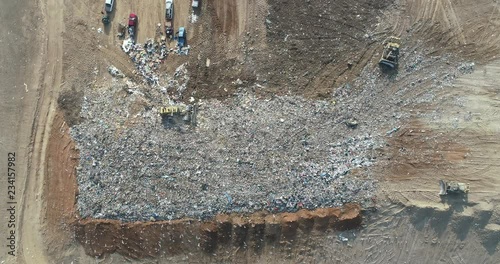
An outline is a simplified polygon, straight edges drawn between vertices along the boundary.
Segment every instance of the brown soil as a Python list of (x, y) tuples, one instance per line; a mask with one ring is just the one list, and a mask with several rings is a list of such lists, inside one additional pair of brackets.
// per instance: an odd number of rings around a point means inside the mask
[(61, 252), (67, 249), (74, 237), (74, 230), (73, 223), (77, 220), (76, 203), (76, 197), (78, 189), (76, 179), (76, 166), (78, 165), (79, 155), (74, 143), (69, 134), (69, 127), (61, 113), (56, 115), (52, 125), (51, 134), (47, 152), (48, 158), (47, 173), (52, 176), (48, 178), (44, 187), (45, 199), (46, 203), (44, 205), (45, 210), (44, 217), (48, 240), (47, 247), (52, 251), (57, 252)]
[[(238, 79), (246, 83), (257, 83), (266, 87), (255, 91), (264, 96), (290, 94), (301, 95), (312, 98), (324, 98), (331, 95), (332, 88), (340, 86), (356, 77), (372, 56), (379, 44), (365, 36), (375, 30), (375, 26), (382, 9), (388, 6), (392, 0), (374, 2), (367, 0), (353, 2), (344, 0), (333, 3), (326, 1), (310, 1), (305, 4), (301, 1), (274, 0), (268, 1), (246, 0), (244, 1), (207, 1), (206, 12), (211, 15), (202, 18), (201, 30), (203, 34), (197, 34), (193, 41), (194, 51), (199, 54), (197, 58), (190, 59), (191, 82), (186, 95), (202, 98), (225, 98), (235, 93), (238, 87), (230, 84)], [(212, 66), (206, 68), (205, 61), (208, 57)]]
[(390, 168), (391, 172), (387, 176), (387, 181), (403, 181), (415, 178), (425, 170), (431, 171), (436, 169), (441, 170), (449, 169), (454, 165), (459, 163), (465, 160), (469, 151), (466, 146), (456, 142), (455, 137), (448, 134), (441, 134), (415, 120), (402, 128), (389, 139), (390, 149), (391, 153), (387, 153), (386, 158), (390, 160)]
[[(355, 204), (349, 204), (341, 209), (335, 208), (327, 208), (310, 211), (302, 210), (296, 213), (286, 213), (271, 215), (265, 212), (259, 212), (249, 215), (218, 215), (214, 221), (204, 222), (187, 219), (182, 220), (151, 222), (122, 223), (115, 220), (80, 220), (76, 225), (76, 239), (83, 245), (86, 253), (92, 256), (100, 256), (116, 252), (132, 258), (157, 257), (164, 254), (173, 255), (201, 251), (208, 253), (213, 253), (220, 249), (219, 245), (224, 246), (245, 247), (258, 244), (263, 247), (261, 240), (265, 237), (274, 236), (273, 242), (287, 243), (293, 241), (299, 231), (306, 235), (314, 229), (322, 230), (326, 229), (339, 230), (353, 229), (359, 227), (361, 223), (360, 206)], [(270, 220), (267, 216), (273, 216)]]

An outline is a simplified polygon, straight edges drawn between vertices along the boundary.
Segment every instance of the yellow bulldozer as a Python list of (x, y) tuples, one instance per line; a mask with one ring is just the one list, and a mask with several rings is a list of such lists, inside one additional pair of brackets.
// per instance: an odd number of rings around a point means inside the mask
[(196, 104), (190, 105), (179, 104), (177, 105), (171, 105), (159, 108), (159, 113), (162, 118), (162, 122), (168, 127), (177, 126), (181, 124), (190, 124), (195, 127), (196, 121), (197, 108)]
[(388, 70), (393, 70), (397, 69), (398, 65), (399, 53), (401, 43), (400, 38), (392, 36), (391, 36), (384, 41), (383, 45), (384, 49), (381, 58), (379, 62), (379, 66), (383, 69)]
[(465, 195), (469, 193), (470, 188), (468, 183), (454, 182), (450, 181), (450, 182), (442, 180), (439, 181), (440, 186), (440, 190), (439, 195), (441, 196), (449, 194), (465, 194)]

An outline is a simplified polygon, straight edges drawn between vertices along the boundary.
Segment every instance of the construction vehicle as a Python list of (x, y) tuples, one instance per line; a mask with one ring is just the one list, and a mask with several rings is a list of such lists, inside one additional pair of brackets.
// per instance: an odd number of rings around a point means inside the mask
[(186, 124), (187, 123), (192, 125), (196, 125), (196, 109), (197, 109), (196, 105), (188, 105), (180, 104), (178, 105), (172, 105), (159, 108), (159, 113), (162, 118), (162, 122), (170, 127), (178, 125), (182, 123)]
[(384, 48), (381, 58), (379, 62), (379, 66), (383, 69), (388, 70), (393, 70), (397, 69), (398, 65), (399, 53), (401, 43), (400, 42), (400, 38), (392, 36), (385, 40), (383, 44)]
[(160, 115), (163, 116), (173, 116), (176, 114), (180, 114), (184, 112), (185, 110), (178, 106), (170, 106), (166, 107), (160, 107)]
[(451, 194), (467, 194), (469, 191), (469, 184), (457, 182), (446, 182), (443, 180), (439, 180), (440, 186), (440, 190), (439, 195), (441, 196)]

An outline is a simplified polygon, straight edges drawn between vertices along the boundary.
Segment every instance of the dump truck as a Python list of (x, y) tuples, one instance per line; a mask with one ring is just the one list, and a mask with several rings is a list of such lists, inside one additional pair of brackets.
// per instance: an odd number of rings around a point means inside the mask
[(469, 184), (465, 183), (449, 181), (451, 182), (449, 182), (442, 180), (439, 181), (440, 186), (440, 190), (439, 195), (442, 196), (450, 194), (467, 194), (469, 191)]
[(393, 70), (397, 69), (398, 65), (399, 53), (401, 43), (400, 38), (392, 36), (391, 36), (384, 41), (383, 45), (384, 49), (381, 58), (379, 62), (379, 66), (383, 69), (389, 70)]

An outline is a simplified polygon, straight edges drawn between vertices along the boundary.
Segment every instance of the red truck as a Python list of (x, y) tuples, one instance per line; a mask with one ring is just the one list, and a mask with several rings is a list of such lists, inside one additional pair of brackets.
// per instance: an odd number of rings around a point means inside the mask
[(131, 40), (135, 42), (135, 37), (136, 29), (138, 21), (138, 18), (136, 14), (132, 13), (131, 12), (129, 16), (128, 29), (129, 35)]

